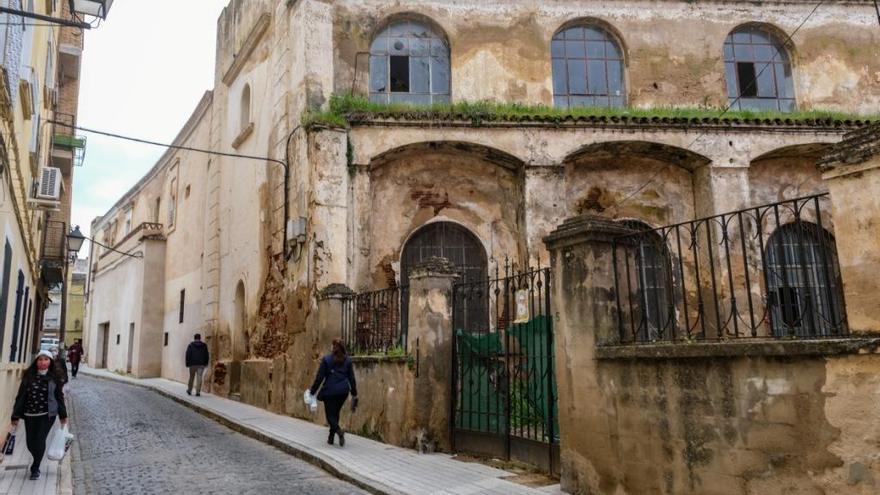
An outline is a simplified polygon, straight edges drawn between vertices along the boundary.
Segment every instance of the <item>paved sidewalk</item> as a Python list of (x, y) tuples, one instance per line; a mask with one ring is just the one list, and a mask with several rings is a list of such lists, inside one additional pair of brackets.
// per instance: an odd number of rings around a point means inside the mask
[(405, 494), (458, 495), (471, 494), (532, 495), (561, 494), (558, 485), (539, 489), (527, 487), (502, 479), (513, 475), (507, 472), (479, 464), (460, 462), (445, 454), (419, 454), (414, 451), (347, 434), (345, 448), (326, 444), (326, 428), (306, 421), (271, 413), (265, 410), (209, 394), (198, 397), (186, 395), (184, 384), (164, 379), (137, 379), (81, 366), (80, 373), (150, 388), (232, 428), (319, 466), (338, 477), (374, 493), (385, 494)]
[[(27, 449), (24, 421), (20, 421), (16, 433), (16, 440), (15, 449), (12, 455), (5, 456), (0, 466), (0, 495), (44, 495), (67, 494), (72, 493), (71, 484), (71, 476), (70, 455), (66, 455), (64, 461), (51, 461), (44, 457), (41, 466), (41, 476), (39, 480), (33, 481), (29, 480), (31, 456)], [(59, 421), (56, 420), (48, 438), (51, 438), (54, 433), (60, 426)], [(5, 438), (5, 429), (0, 437)]]

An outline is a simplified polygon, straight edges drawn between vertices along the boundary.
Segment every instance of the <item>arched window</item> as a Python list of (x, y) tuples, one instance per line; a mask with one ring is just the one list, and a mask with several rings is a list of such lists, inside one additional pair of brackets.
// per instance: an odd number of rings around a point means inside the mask
[(624, 77), (624, 62), (622, 49), (614, 37), (603, 28), (593, 25), (577, 25), (562, 30), (553, 37), (551, 47), (554, 98), (555, 106), (565, 108), (582, 106), (619, 107), (624, 105), (626, 96)]
[(749, 25), (738, 28), (729, 34), (723, 46), (728, 97), (734, 110), (759, 109), (785, 111), (795, 110), (795, 101), (790, 57), (786, 49), (776, 36), (765, 27), (754, 25)]
[[(488, 272), (486, 251), (478, 238), (463, 226), (450, 222), (434, 222), (423, 227), (414, 233), (404, 246), (401, 262), (401, 285), (407, 286), (412, 268), (432, 257), (443, 257), (450, 261), (461, 273), (460, 281), (471, 282), (485, 280)], [(460, 322), (467, 328), (483, 328), (488, 324), (487, 301), (480, 304), (472, 299), (469, 303), (457, 305), (455, 309), (455, 321)], [(408, 295), (404, 290), (401, 302), (401, 317), (404, 327), (408, 321)]]
[(843, 303), (836, 249), (833, 236), (817, 225), (805, 222), (782, 225), (771, 236), (766, 244), (765, 269), (771, 328), (774, 336), (823, 336), (843, 333)]
[(649, 226), (639, 221), (628, 220), (620, 222), (640, 233), (630, 237), (632, 244), (630, 253), (633, 270), (630, 274), (629, 287), (632, 292), (631, 298), (633, 321), (637, 334), (636, 339), (640, 341), (652, 341), (672, 338), (672, 286), (671, 263), (669, 252), (663, 238)]
[(427, 25), (413, 20), (401, 20), (390, 23), (374, 40), (370, 50), (370, 101), (385, 103), (402, 103), (423, 104), (446, 103), (450, 102), (450, 62), (449, 47), (444, 37)]
[(245, 131), (251, 123), (251, 90), (249, 84), (245, 84), (241, 94), (240, 113), (240, 126), (239, 131)]

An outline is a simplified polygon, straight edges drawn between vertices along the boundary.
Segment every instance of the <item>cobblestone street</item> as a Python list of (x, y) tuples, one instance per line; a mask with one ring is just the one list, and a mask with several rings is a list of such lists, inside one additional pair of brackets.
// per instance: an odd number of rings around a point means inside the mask
[(182, 493), (217, 494), (257, 494), (270, 493), (348, 494), (364, 492), (296, 458), (232, 431), (154, 392), (133, 386), (85, 377), (81, 375), (68, 386), (72, 416), (72, 431), (76, 436), (73, 451), (73, 484), (75, 494), (110, 494), (129, 493), (152, 494)]

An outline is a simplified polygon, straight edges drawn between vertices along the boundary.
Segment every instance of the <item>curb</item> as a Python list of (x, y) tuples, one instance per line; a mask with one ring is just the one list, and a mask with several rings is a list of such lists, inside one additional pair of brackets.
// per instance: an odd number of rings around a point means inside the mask
[(115, 377), (91, 373), (89, 369), (80, 368), (79, 372), (93, 378), (122, 383), (147, 389), (187, 407), (192, 410), (239, 433), (276, 448), (286, 453), (326, 471), (334, 477), (376, 495), (406, 495), (405, 493), (390, 487), (382, 483), (365, 477), (345, 467), (337, 461), (325, 458), (318, 453), (310, 452), (305, 448), (274, 437), (255, 428), (246, 426), (208, 408), (194, 403), (151, 385), (139, 382), (134, 379), (122, 377)]

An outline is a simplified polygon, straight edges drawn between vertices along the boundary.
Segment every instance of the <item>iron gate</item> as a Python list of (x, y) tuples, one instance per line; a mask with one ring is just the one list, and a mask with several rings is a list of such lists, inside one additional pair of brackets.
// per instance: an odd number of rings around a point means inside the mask
[(494, 278), (489, 277), (480, 281), (464, 281), (453, 285), (453, 321), (452, 434), (454, 448), (458, 451), (522, 461), (538, 466), (550, 472), (558, 472), (558, 432), (553, 335), (549, 293), (550, 269), (536, 269), (513, 274), (507, 267), (503, 277), (496, 271)]

